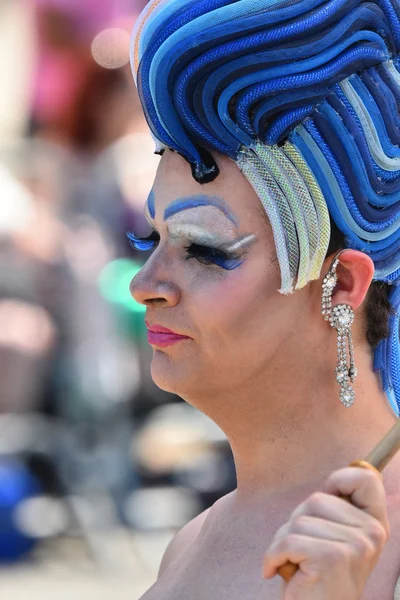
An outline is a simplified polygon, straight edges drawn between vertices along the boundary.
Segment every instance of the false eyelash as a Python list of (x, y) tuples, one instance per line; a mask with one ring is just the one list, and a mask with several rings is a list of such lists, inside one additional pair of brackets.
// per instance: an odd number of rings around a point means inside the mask
[[(206, 266), (216, 265), (226, 270), (232, 270), (241, 265), (243, 261), (238, 257), (234, 255), (230, 255), (223, 251), (218, 249), (197, 244), (192, 244), (185, 248), (187, 254), (186, 259), (196, 259), (200, 263)], [(151, 251), (157, 246), (160, 240), (160, 234), (154, 229), (149, 236), (145, 238), (136, 237), (132, 232), (127, 232), (127, 237), (131, 246), (136, 250), (141, 251)]]
[(192, 244), (185, 248), (187, 252), (187, 260), (195, 258), (202, 264), (207, 266), (212, 265), (216, 265), (226, 270), (232, 270), (241, 265), (243, 261), (240, 260), (238, 256), (230, 255), (221, 250), (197, 244)]
[(160, 236), (157, 231), (153, 230), (149, 236), (145, 238), (141, 238), (134, 235), (133, 232), (129, 232), (126, 234), (130, 244), (135, 250), (142, 251), (149, 251), (155, 248), (158, 244), (160, 240)]

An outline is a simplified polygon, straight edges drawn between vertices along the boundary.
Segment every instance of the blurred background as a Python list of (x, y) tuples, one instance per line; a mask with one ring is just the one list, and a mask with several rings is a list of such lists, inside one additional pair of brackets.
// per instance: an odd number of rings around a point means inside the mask
[(53, 600), (72, 597), (101, 600), (105, 598), (136, 600), (154, 582), (163, 552), (176, 530), (235, 487), (234, 467), (227, 442), (216, 425), (176, 397), (160, 392), (150, 379), (151, 348), (147, 345), (144, 312), (129, 295), (129, 283), (146, 257), (135, 252), (126, 241), (126, 231), (146, 232), (141, 210), (151, 188), (158, 160), (140, 108), (129, 65), (129, 38), (135, 19), (145, 4), (145, 0), (0, 0), (0, 289), (0, 589), (3, 598)]

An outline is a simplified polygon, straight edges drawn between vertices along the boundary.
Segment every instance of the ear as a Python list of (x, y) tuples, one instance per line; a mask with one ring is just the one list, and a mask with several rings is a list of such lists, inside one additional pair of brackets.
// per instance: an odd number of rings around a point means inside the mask
[(340, 262), (337, 269), (338, 282), (332, 297), (332, 306), (340, 304), (348, 304), (355, 310), (360, 307), (367, 294), (373, 279), (375, 269), (374, 264), (371, 258), (361, 251), (349, 249), (344, 251), (339, 258)]

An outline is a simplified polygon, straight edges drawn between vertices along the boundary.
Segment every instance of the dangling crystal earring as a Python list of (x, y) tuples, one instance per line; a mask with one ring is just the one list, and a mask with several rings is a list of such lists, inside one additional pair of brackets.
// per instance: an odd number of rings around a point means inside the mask
[[(324, 318), (337, 332), (338, 364), (336, 368), (336, 379), (340, 387), (340, 399), (343, 405), (348, 408), (354, 404), (355, 398), (355, 392), (352, 386), (357, 376), (357, 370), (355, 366), (353, 345), (351, 327), (354, 321), (354, 312), (351, 306), (344, 304), (338, 305), (332, 308), (332, 296), (338, 280), (336, 271), (339, 264), (339, 258), (342, 251), (335, 257), (322, 285), (323, 290), (322, 297), (322, 314)], [(348, 353), (346, 347), (346, 341), (348, 348)]]

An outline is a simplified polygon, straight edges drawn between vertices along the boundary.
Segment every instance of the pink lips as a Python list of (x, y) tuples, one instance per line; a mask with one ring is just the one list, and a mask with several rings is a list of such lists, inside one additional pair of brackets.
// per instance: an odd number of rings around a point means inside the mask
[(148, 328), (148, 341), (150, 345), (161, 347), (166, 347), (171, 346), (181, 341), (187, 340), (192, 338), (175, 333), (171, 330), (164, 327), (160, 325), (149, 325), (146, 320), (146, 324)]

